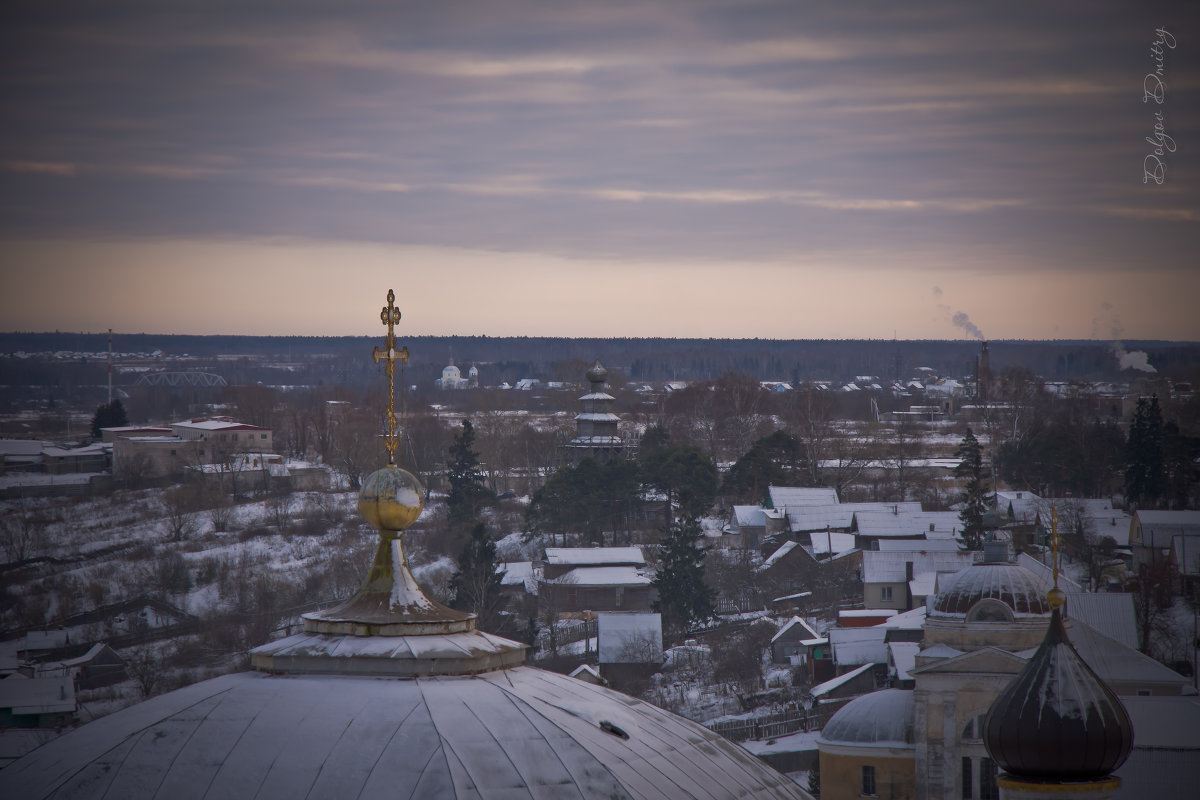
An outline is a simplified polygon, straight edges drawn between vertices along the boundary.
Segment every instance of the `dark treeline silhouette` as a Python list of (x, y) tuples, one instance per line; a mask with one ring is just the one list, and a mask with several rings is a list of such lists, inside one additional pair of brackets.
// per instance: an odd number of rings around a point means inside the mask
[[(415, 336), (400, 336), (412, 353), (407, 380), (419, 383), (435, 379), (452, 357), (464, 370), (472, 364), (480, 365), (482, 382), (489, 385), (521, 378), (582, 380), (582, 371), (596, 357), (630, 381), (708, 380), (729, 371), (777, 381), (844, 380), (869, 375), (884, 381), (909, 378), (918, 367), (929, 367), (938, 375), (960, 377), (973, 375), (981, 343), (971, 340), (823, 340)], [(176, 357), (186, 354), (194, 361), (188, 369), (209, 369), (235, 382), (362, 385), (374, 381), (375, 369), (366, 356), (378, 337), (139, 335), (114, 334), (114, 349), (120, 353), (161, 353)], [(1145, 373), (1121, 369), (1112, 343), (1083, 340), (1027, 341), (1000, 340), (991, 343), (991, 370), (1019, 365), (1049, 380), (1134, 378)], [(0, 354), (72, 352), (103, 354), (107, 349), (107, 333), (0, 333)], [(1200, 362), (1200, 342), (1124, 341), (1126, 351), (1144, 350), (1160, 374), (1183, 377)], [(0, 374), (11, 383), (39, 383), (45, 368), (27, 360), (0, 358)], [(295, 380), (285, 381), (260, 362), (264, 359), (287, 367)], [(102, 369), (103, 355), (90, 362)], [(567, 368), (584, 364), (577, 375)]]

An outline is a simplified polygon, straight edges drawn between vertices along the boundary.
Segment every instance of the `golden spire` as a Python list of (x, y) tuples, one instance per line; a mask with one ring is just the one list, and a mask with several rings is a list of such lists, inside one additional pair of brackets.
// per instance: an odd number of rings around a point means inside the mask
[(387, 328), (384, 348), (375, 347), (373, 351), (374, 361), (386, 360), (386, 369), (388, 380), (387, 429), (383, 439), (389, 454), (388, 465), (395, 465), (394, 455), (398, 445), (398, 425), (395, 413), (395, 362), (399, 360), (405, 364), (410, 356), (406, 346), (397, 351), (394, 327), (401, 319), (401, 314), (394, 304), (395, 296), (393, 290), (389, 289), (387, 296), (388, 305), (382, 308), (380, 319)]
[(1057, 526), (1058, 521), (1057, 508), (1052, 505), (1052, 512), (1051, 516), (1052, 526), (1051, 540), (1053, 552), (1052, 566), (1053, 574), (1053, 587), (1047, 595), (1048, 601), (1052, 608), (1056, 609), (1063, 605), (1066, 596), (1058, 587), (1059, 565), (1059, 538)]

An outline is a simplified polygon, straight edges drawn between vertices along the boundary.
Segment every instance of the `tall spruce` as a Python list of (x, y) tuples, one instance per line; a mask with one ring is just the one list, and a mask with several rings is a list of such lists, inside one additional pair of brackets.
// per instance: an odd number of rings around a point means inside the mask
[(1152, 507), (1157, 504), (1164, 492), (1166, 481), (1163, 422), (1157, 394), (1148, 399), (1139, 397), (1129, 432), (1126, 448), (1125, 492), (1127, 504), (1132, 508), (1143, 507)]
[(99, 439), (103, 436), (102, 429), (108, 427), (121, 427), (129, 424), (125, 408), (119, 399), (114, 399), (109, 403), (101, 404), (97, 409), (93, 417), (91, 425), (91, 434), (93, 439)]
[(670, 638), (677, 639), (694, 625), (714, 618), (715, 591), (704, 582), (704, 562), (707, 551), (697, 543), (702, 532), (698, 518), (683, 517), (671, 524), (659, 548), (659, 567), (652, 584), (659, 595), (654, 604), (654, 610), (662, 614), (664, 628)]
[(959, 499), (963, 505), (960, 514), (964, 542), (969, 550), (981, 550), (983, 546), (983, 535), (985, 530), (984, 515), (988, 510), (988, 496), (985, 479), (987, 477), (983, 466), (981, 446), (969, 427), (956, 452), (960, 462), (955, 469), (956, 477), (967, 480)]
[(469, 420), (464, 420), (460, 432), (454, 439), (449, 451), (450, 461), (447, 470), (447, 478), (450, 485), (450, 489), (447, 502), (451, 521), (461, 523), (474, 519), (479, 507), (495, 500), (495, 494), (483, 484), (484, 477), (480, 467), (479, 454), (473, 449), (475, 437), (473, 426)]
[(476, 523), (458, 558), (456, 571), (451, 576), (449, 586), (454, 598), (452, 605), (457, 608), (475, 613), (478, 617), (477, 626), (482, 630), (494, 632), (500, 628), (499, 612), (504, 603), (501, 593), (501, 583), (505, 572), (497, 570), (496, 547), (483, 523)]

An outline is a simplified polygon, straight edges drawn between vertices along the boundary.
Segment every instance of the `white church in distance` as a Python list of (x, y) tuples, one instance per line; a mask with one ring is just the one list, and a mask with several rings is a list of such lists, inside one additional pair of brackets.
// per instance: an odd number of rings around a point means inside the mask
[(459, 368), (451, 357), (449, 364), (442, 371), (442, 377), (434, 382), (439, 389), (462, 389), (478, 387), (478, 369), (473, 364), (468, 371), (467, 376), (463, 377)]

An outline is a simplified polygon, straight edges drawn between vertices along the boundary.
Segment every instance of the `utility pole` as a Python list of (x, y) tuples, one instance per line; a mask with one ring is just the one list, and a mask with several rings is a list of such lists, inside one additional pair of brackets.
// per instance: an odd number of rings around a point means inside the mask
[(108, 329), (108, 363), (107, 367), (108, 377), (108, 402), (111, 407), (113, 400), (112, 375), (113, 350), (112, 345), (112, 329)]

